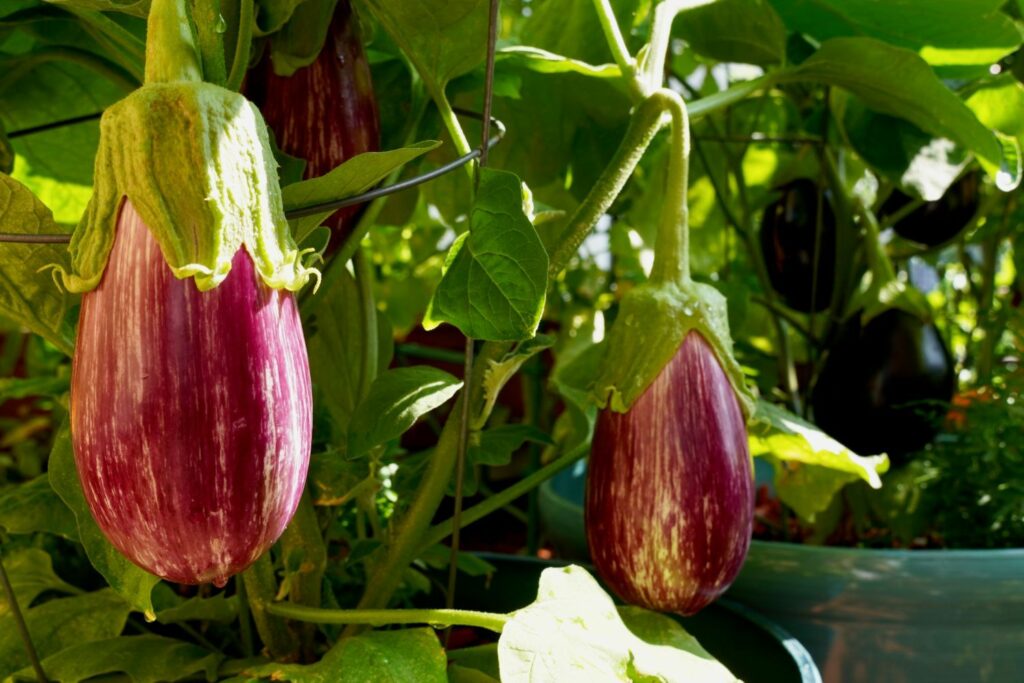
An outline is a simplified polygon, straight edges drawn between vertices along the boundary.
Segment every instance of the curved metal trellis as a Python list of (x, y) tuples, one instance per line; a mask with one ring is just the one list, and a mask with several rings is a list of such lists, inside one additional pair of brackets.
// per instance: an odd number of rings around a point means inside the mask
[[(395, 183), (342, 199), (310, 205), (286, 211), (285, 215), (289, 219), (305, 217), (367, 202), (420, 185), (447, 174), (483, 156), (485, 147), (481, 146), (435, 169)], [(24, 234), (18, 233), (0, 233), (0, 243), (47, 244), (58, 244), (71, 242), (71, 233)], [(72, 125), (99, 115), (90, 115), (24, 130), (8, 136), (23, 135), (53, 129), (60, 123)], [(504, 124), (492, 116), (488, 116), (490, 124), (497, 129), (497, 133), (489, 138), (486, 147), (487, 151), (496, 146), (503, 138), (506, 132)], [(461, 109), (454, 109), (456, 113), (462, 116), (483, 120), (484, 114)]]

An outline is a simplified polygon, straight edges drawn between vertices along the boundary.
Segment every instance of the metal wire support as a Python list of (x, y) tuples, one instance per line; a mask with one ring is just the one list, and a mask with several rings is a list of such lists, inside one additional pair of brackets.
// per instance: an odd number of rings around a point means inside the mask
[[(498, 144), (503, 138), (506, 132), (504, 124), (493, 117), (488, 117), (490, 125), (496, 129), (498, 133), (488, 139), (486, 147), (482, 146), (437, 168), (422, 174), (386, 186), (373, 189), (363, 193), (342, 199), (297, 208), (284, 212), (288, 219), (300, 218), (363, 203), (417, 186), (447, 174), (486, 154), (484, 150), (489, 150)], [(58, 244), (71, 242), (71, 233), (30, 234), (12, 233), (0, 233), (0, 243)], [(453, 110), (461, 116), (483, 120), (483, 114), (460, 109)], [(53, 128), (54, 124), (47, 125), (19, 132), (25, 134)], [(68, 120), (67, 125), (79, 122), (80, 118)]]

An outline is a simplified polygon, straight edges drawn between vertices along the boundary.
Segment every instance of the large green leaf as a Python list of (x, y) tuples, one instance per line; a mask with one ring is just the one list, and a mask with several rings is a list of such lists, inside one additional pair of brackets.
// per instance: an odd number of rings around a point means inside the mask
[(0, 404), (7, 400), (31, 397), (59, 397), (69, 390), (69, 379), (65, 376), (34, 376), (32, 377), (11, 377), (0, 379)]
[[(99, 121), (91, 120), (21, 136), (11, 140), (17, 156), (13, 176), (25, 184), (53, 211), (55, 220), (62, 225), (76, 225), (91, 195), (94, 162), (99, 136)], [(10, 133), (99, 112), (126, 94), (125, 87), (111, 82), (94, 71), (79, 64), (61, 61), (41, 64), (0, 94), (0, 120)]]
[[(577, 0), (546, 0), (531, 7), (531, 13), (522, 30), (520, 38), (522, 43), (587, 63), (597, 64), (613, 62), (613, 57), (605, 41), (594, 3)], [(612, 0), (610, 4), (620, 25), (628, 29), (634, 17), (639, 17), (637, 0)]]
[[(0, 314), (23, 325), (33, 332), (42, 336), (69, 355), (73, 347), (72, 332), (64, 324), (64, 317), (68, 302), (68, 296), (58, 288), (49, 274), (40, 270), (52, 265), (68, 267), (67, 251), (62, 245), (6, 244), (0, 250)], [(0, 174), (0, 232), (27, 234), (53, 233), (62, 232), (53, 221), (52, 214), (27, 187), (9, 176)]]
[(96, 523), (85, 499), (75, 464), (69, 426), (65, 423), (57, 434), (49, 461), (49, 478), (52, 487), (72, 511), (77, 521), (79, 536), (89, 559), (94, 568), (106, 579), (108, 583), (132, 608), (143, 612), (150, 618), (155, 617), (151, 597), (152, 588), (160, 579), (133, 564), (108, 541)]
[(523, 211), (522, 187), (515, 174), (484, 168), (481, 172), (478, 192), (471, 213), (469, 231), (458, 238), (448, 253), (445, 272), (426, 312), (424, 327), (430, 330), (443, 322), (454, 324), (468, 337), (499, 341), (516, 341), (530, 338), (534, 335), (544, 307), (547, 281), (548, 257), (534, 227)]
[(827, 508), (838, 491), (851, 482), (861, 480), (877, 490), (881, 485), (880, 475), (889, 469), (889, 461), (886, 455), (861, 456), (853, 452), (813, 425), (777, 406), (761, 400), (749, 427), (749, 442), (752, 455), (763, 457), (775, 467), (775, 485), (779, 498), (806, 520), (813, 521), (816, 515)]
[(1009, 17), (1000, 11), (1005, 0), (890, 0), (883, 2), (872, 0), (770, 0), (790, 30), (810, 35), (820, 40), (838, 37), (867, 36), (918, 52), (928, 63), (946, 70), (945, 75), (968, 72), (982, 72), (1021, 45), (1021, 35)]
[[(423, 141), (400, 149), (359, 154), (321, 176), (289, 185), (282, 190), (282, 197), (286, 211), (353, 196), (369, 190), (396, 169), (408, 162), (438, 147), (441, 143), (437, 141)], [(328, 211), (291, 221), (296, 240), (299, 244), (334, 211)]]
[[(318, 409), (325, 409), (332, 421), (330, 434), (325, 435), (327, 443), (342, 445), (346, 442), (349, 424), (352, 414), (361, 398), (360, 392), (363, 385), (363, 359), (368, 339), (359, 291), (355, 281), (348, 271), (342, 270), (331, 284), (312, 297), (304, 309), (304, 325), (306, 333), (311, 373), (315, 383), (315, 399), (318, 403)], [(392, 333), (386, 315), (377, 311), (378, 326), (377, 339), (378, 372), (387, 368), (390, 363), (393, 350)]]
[(630, 630), (620, 617), (611, 598), (586, 571), (576, 565), (562, 568), (550, 568), (542, 571), (536, 602), (513, 613), (503, 630), (498, 643), (498, 654), (502, 682), (507, 683), (582, 680), (607, 681), (656, 681), (698, 683), (737, 682), (725, 667), (659, 622), (653, 624), (646, 618), (630, 614), (630, 619), (649, 641)]
[(720, 61), (767, 65), (783, 62), (786, 54), (786, 29), (781, 19), (767, 0), (719, 0), (713, 3), (701, 6), (681, 13), (674, 24), (674, 34), (684, 39), (692, 49), (703, 55)]
[(982, 123), (988, 127), (1019, 139), (1024, 138), (1024, 116), (1020, 116), (1024, 109), (1024, 85), (1011, 74), (1006, 72), (973, 92), (966, 100), (967, 105), (977, 116)]
[(12, 534), (25, 534), (39, 532), (51, 533), (73, 540), (78, 541), (78, 531), (74, 516), (70, 510), (51, 487), (48, 475), (43, 474), (28, 482), (18, 485), (13, 485), (0, 492), (0, 527)]
[(9, 140), (6, 135), (2, 125), (0, 125), (0, 173), (10, 174), (13, 168), (14, 162), (14, 151)]
[(600, 78), (621, 78), (621, 72), (616, 64), (606, 64), (594, 65), (578, 60), (558, 55), (542, 49), (530, 46), (516, 46), (504, 47), (496, 56), (496, 60), (509, 62), (519, 65), (536, 72), (549, 74), (556, 73), (573, 73)]
[(983, 125), (969, 108), (945, 85), (916, 53), (889, 45), (871, 38), (835, 38), (824, 42), (819, 50), (797, 67), (779, 74), (778, 80), (782, 82), (809, 80), (843, 88), (858, 96), (867, 106), (876, 111), (905, 119), (934, 136), (953, 140), (974, 152), (988, 171), (1004, 189), (1012, 189), (1020, 180), (1020, 159), (1008, 156), (994, 133)]
[[(49, 680), (61, 683), (78, 683), (104, 674), (125, 673), (133, 683), (154, 683), (184, 679), (193, 674), (202, 674), (207, 681), (216, 680), (218, 667), (225, 655), (211, 652), (196, 645), (156, 634), (119, 637), (74, 645), (44, 659), (42, 664)], [(35, 679), (32, 669), (26, 668), (14, 676), (14, 681), (30, 681)]]
[(348, 442), (348, 457), (354, 457), (368, 452), (373, 448), (401, 435), (415, 423), (417, 419), (448, 401), (462, 387), (462, 382), (444, 371), (428, 366), (417, 366), (391, 369), (378, 375), (371, 386), (368, 395), (360, 402), (352, 418)]
[[(168, 624), (194, 620), (221, 623), (230, 623), (238, 617), (238, 595), (227, 597), (222, 592), (207, 598), (197, 596), (184, 600), (179, 597), (165, 584), (160, 583), (153, 593), (153, 602), (157, 609), (156, 614), (156, 620), (161, 623)], [(158, 603), (158, 596), (172, 600), (176, 603), (167, 607)]]
[(843, 91), (836, 91), (832, 98), (832, 108), (850, 145), (871, 168), (901, 187), (908, 188), (926, 200), (931, 201), (939, 199), (960, 174), (965, 165), (970, 161), (970, 155), (961, 147), (946, 139), (933, 137), (905, 119), (878, 113), (867, 108), (858, 99)]
[[(35, 548), (26, 548), (14, 552), (4, 558), (4, 565), (18, 604), (23, 610), (28, 608), (41, 593), (48, 591), (56, 591), (69, 594), (78, 593), (78, 589), (65, 582), (54, 573), (50, 556), (42, 550)], [(0, 591), (0, 620), (4, 619), (11, 611), (5, 594)]]
[[(117, 636), (123, 629), (130, 610), (129, 606), (112, 591), (106, 589), (92, 593), (49, 601), (23, 611), (31, 638), (40, 657), (47, 657), (72, 646)], [(0, 619), (0, 679), (16, 672), (30, 664), (11, 614)]]
[(364, 5), (383, 26), (410, 59), (429, 90), (436, 95), (442, 95), (446, 84), (453, 79), (472, 70), (484, 60), (485, 54), (489, 3), (484, 0), (420, 0), (414, 3), (403, 0), (360, 0), (359, 4)]
[(246, 676), (298, 683), (362, 683), (370, 681), (377, 683), (447, 683), (445, 652), (431, 628), (418, 628), (393, 631), (373, 631), (340, 641), (319, 662), (310, 665), (274, 664), (251, 668), (245, 672)]

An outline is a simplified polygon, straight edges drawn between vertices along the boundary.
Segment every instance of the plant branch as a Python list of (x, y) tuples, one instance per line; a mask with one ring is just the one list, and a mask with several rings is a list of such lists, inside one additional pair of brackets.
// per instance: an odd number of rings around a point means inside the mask
[(0, 66), (4, 72), (0, 79), (0, 92), (11, 86), (38, 66), (50, 62), (59, 62), (66, 61), (78, 64), (93, 71), (127, 91), (135, 90), (140, 84), (135, 77), (121, 67), (89, 51), (68, 47), (45, 47), (30, 53), (23, 57), (0, 60)]
[(356, 609), (352, 610), (322, 609), (279, 603), (271, 603), (264, 606), (265, 611), (276, 616), (313, 623), (381, 626), (397, 624), (427, 624), (435, 628), (455, 625), (483, 628), (499, 634), (511, 617), (504, 614), (452, 609)]
[(193, 0), (192, 5), (193, 15), (197, 37), (197, 47), (201, 58), (204, 80), (217, 85), (224, 86), (227, 82), (227, 70), (225, 62), (224, 43), (224, 19), (220, 12), (220, 0)]
[(690, 279), (688, 211), (687, 201), (688, 175), (690, 149), (689, 128), (686, 107), (681, 97), (671, 90), (662, 89), (658, 92), (663, 96), (666, 107), (671, 116), (672, 126), (666, 193), (659, 222), (655, 250), (656, 255), (651, 274), (651, 281), (657, 282), (674, 281), (686, 282)]
[(26, 623), (1, 558), (0, 559), (0, 581), (9, 606), (10, 611), (23, 644), (24, 649), (37, 678), (40, 683), (47, 683), (48, 680), (41, 664)]
[(614, 60), (627, 84), (631, 97), (635, 101), (642, 100), (644, 95), (642, 84), (637, 78), (635, 60), (630, 54), (611, 4), (610, 0), (592, 0), (609, 48)]
[[(530, 475), (472, 507), (463, 511), (460, 523), (462, 527), (468, 526), (520, 497), (586, 455), (589, 450), (589, 443), (584, 443), (559, 457)], [(421, 538), (419, 549), (422, 551), (435, 545), (452, 534), (454, 527), (454, 519), (449, 519), (430, 528)]]
[(295, 660), (298, 650), (298, 641), (282, 619), (266, 611), (265, 606), (271, 604), (275, 597), (278, 589), (273, 564), (268, 550), (257, 561), (241, 575), (245, 585), (245, 592), (249, 602), (251, 615), (261, 638), (271, 657), (280, 661)]

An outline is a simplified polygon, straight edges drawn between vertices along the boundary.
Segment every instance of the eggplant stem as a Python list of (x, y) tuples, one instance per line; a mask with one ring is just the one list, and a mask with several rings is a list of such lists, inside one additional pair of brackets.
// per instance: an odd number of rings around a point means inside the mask
[(434, 627), (458, 625), (483, 628), (500, 634), (511, 617), (505, 614), (453, 609), (324, 609), (281, 603), (271, 603), (263, 606), (266, 613), (294, 620), (320, 624), (336, 624), (381, 626), (399, 624), (427, 624)]
[(30, 634), (8, 576), (1, 557), (0, 558), (0, 580), (17, 629), (22, 640), (25, 652), (36, 675), (37, 679), (40, 683), (47, 683), (48, 679), (42, 666)]

